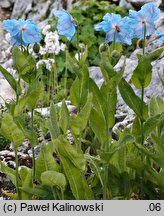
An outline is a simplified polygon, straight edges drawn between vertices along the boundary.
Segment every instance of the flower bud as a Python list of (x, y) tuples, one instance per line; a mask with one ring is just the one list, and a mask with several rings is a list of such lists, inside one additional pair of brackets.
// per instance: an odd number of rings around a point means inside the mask
[(100, 54), (107, 51), (108, 49), (108, 45), (104, 43), (100, 45), (99, 48), (99, 52)]
[(113, 50), (111, 54), (111, 56), (113, 59), (117, 59), (118, 60), (119, 59), (121, 55), (120, 54), (117, 50)]
[(33, 50), (35, 53), (39, 53), (40, 49), (40, 45), (36, 43), (35, 43), (33, 47)]

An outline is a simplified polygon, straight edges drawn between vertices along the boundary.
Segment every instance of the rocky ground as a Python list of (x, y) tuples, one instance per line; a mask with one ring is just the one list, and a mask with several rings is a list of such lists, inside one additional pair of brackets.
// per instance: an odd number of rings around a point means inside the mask
[[(74, 1), (55, 0), (53, 4), (50, 0), (49, 1), (33, 0), (1, 0), (0, 3), (0, 57), (0, 63), (6, 68), (11, 68), (12, 73), (12, 63), (10, 57), (10, 49), (8, 43), (5, 38), (5, 35), (2, 28), (2, 20), (10, 18), (31, 18), (42, 28), (47, 24), (47, 20), (51, 15), (50, 11), (64, 7), (69, 9)], [(161, 56), (161, 58), (153, 63), (153, 76), (152, 81), (149, 87), (145, 91), (145, 102), (149, 101), (150, 97), (155, 96), (164, 96), (164, 87), (163, 87), (159, 77), (164, 77), (164, 56)], [(116, 113), (117, 123), (115, 127), (124, 127), (131, 124), (134, 117), (133, 113), (125, 104), (122, 99), (118, 93), (118, 100), (117, 109)], [(25, 166), (31, 167), (31, 148), (28, 141), (26, 139), (19, 150), (19, 161), (20, 165)], [(136, 54), (141, 52), (141, 49), (136, 49), (126, 60), (126, 66), (124, 75), (126, 80), (129, 81), (132, 73), (137, 64)], [(7, 145), (5, 150), (0, 151), (0, 160), (2, 161), (10, 167), (15, 168), (15, 157), (12, 149), (10, 145)], [(14, 95), (11, 89), (0, 73), (0, 91), (2, 95), (5, 99), (13, 99)], [(99, 67), (89, 67), (90, 75), (96, 82), (98, 86), (101, 86), (103, 79), (101, 71)], [(133, 5), (135, 8), (139, 8), (145, 2), (149, 2), (149, 0), (138, 1), (130, 0), (126, 1), (126, 0), (117, 1), (119, 0), (112, 0), (117, 3), (130, 9)], [(149, 37), (146, 50), (151, 51), (163, 46), (159, 39), (157, 35)], [(157, 23), (157, 27), (158, 31), (164, 32), (164, 11), (163, 4), (161, 0), (156, 0), (157, 4), (161, 6), (161, 15), (160, 19)], [(0, 173), (0, 189), (10, 189), (11, 192), (14, 188), (11, 184), (8, 179), (4, 174)], [(46, 137), (40, 137), (38, 140), (38, 144), (35, 148), (36, 158), (38, 155), (42, 142), (49, 139), (48, 133)], [(120, 71), (124, 60), (124, 56), (122, 56), (115, 68), (116, 71)], [(49, 115), (49, 108), (44, 108), (46, 109), (36, 111), (41, 112), (45, 116)], [(67, 105), (70, 111), (71, 112), (75, 112), (76, 108), (70, 104), (68, 100)], [(68, 141), (73, 142), (72, 138), (70, 133), (68, 131)], [(135, 92), (139, 95), (140, 91), (134, 88)], [(1, 198), (1, 191), (0, 196)]]

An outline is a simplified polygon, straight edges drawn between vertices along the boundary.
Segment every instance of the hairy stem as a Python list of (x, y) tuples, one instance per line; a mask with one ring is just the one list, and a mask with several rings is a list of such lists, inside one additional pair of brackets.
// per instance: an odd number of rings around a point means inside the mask
[(17, 150), (16, 148), (14, 149), (15, 155), (16, 169), (16, 188), (18, 196), (18, 200), (22, 199), (21, 198), (19, 188), (19, 174), (18, 170), (19, 164)]
[(64, 81), (64, 96), (67, 97), (67, 78), (68, 74), (67, 76), (68, 71), (67, 64), (67, 54), (68, 50), (66, 45), (65, 56), (65, 68)]
[(80, 61), (80, 52), (79, 39), (79, 26), (77, 26), (77, 45), (78, 57), (78, 61)]
[[(33, 142), (32, 144), (32, 166), (33, 164), (32, 171), (32, 179), (34, 183), (35, 179), (35, 175), (36, 171), (35, 166), (35, 153), (34, 148), (35, 144)], [(34, 112), (32, 108), (31, 115), (31, 121), (32, 135), (33, 137), (34, 125), (34, 119), (33, 118)]]

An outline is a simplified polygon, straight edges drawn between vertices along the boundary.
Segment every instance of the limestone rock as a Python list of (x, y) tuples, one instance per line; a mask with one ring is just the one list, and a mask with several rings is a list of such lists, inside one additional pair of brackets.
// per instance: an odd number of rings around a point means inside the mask
[(32, 4), (33, 0), (25, 0), (27, 1), (21, 0), (16, 0), (15, 4), (14, 5), (13, 11), (11, 17), (11, 19), (24, 18), (26, 18), (28, 14), (32, 7)]
[(147, 3), (151, 2), (155, 2), (157, 5), (157, 7), (158, 5), (159, 7), (162, 2), (162, 0), (153, 0), (155, 1), (151, 0), (128, 0), (128, 2), (132, 4), (135, 8), (139, 8), (140, 7)]
[(51, 4), (51, 1), (49, 0), (48, 1), (42, 2), (40, 2), (33, 7), (31, 11), (28, 15), (28, 18), (32, 19), (34, 22), (38, 22), (41, 21), (48, 16), (49, 9)]

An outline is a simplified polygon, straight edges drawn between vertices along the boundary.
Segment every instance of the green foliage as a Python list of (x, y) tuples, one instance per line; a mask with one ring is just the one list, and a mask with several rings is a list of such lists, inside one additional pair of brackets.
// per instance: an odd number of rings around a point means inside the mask
[(54, 171), (46, 171), (42, 173), (41, 176), (41, 180), (43, 185), (46, 185), (52, 187), (57, 186), (63, 191), (65, 190), (66, 182), (65, 176), (61, 173)]
[(143, 115), (142, 117), (141, 110), (141, 100), (134, 92), (132, 88), (125, 80), (126, 79), (122, 79), (120, 83), (119, 84), (119, 90), (121, 94), (122, 97), (126, 103), (137, 115), (139, 117), (142, 119), (142, 118), (147, 119), (148, 115), (148, 109), (145, 103), (144, 102), (143, 109)]
[(48, 127), (50, 131), (51, 135), (53, 139), (57, 138), (60, 134), (60, 130), (58, 120), (57, 111), (57, 107), (52, 103), (51, 102), (50, 111), (50, 118), (48, 122)]
[[(95, 32), (93, 25), (101, 21), (105, 13), (118, 13), (123, 16), (127, 14), (124, 10), (106, 1), (90, 1), (77, 1), (71, 12), (74, 18), (78, 20), (80, 32), (80, 42), (85, 43), (80, 48), (83, 54), (78, 62), (73, 56), (77, 51), (76, 43), (77, 39), (76, 35), (67, 47), (65, 60), (64, 52), (56, 57), (51, 71), (41, 66), (36, 70), (36, 62), (25, 47), (12, 49), (13, 62), (18, 74), (18, 81), (5, 69), (0, 65), (0, 71), (15, 92), (17, 97), (15, 102), (6, 105), (7, 110), (0, 113), (0, 135), (4, 136), (7, 142), (11, 142), (15, 152), (16, 169), (11, 169), (0, 161), (0, 171), (7, 175), (16, 188), (17, 193), (2, 192), (13, 199), (35, 199), (52, 200), (71, 199), (81, 200), (104, 199), (132, 199), (138, 195), (138, 199), (164, 199), (164, 159), (164, 103), (163, 98), (153, 97), (147, 105), (143, 100), (144, 92), (142, 91), (141, 99), (136, 95), (131, 85), (123, 77), (126, 61), (120, 71), (116, 72), (114, 67), (118, 62), (125, 47), (119, 43), (109, 45), (104, 44), (97, 48), (104, 40), (104, 34)], [(152, 62), (160, 57), (163, 48), (144, 55), (138, 55), (138, 64), (133, 73), (131, 80), (136, 88), (144, 88), (148, 86), (152, 78)], [(117, 101), (117, 91), (118, 89), (124, 101), (134, 112), (134, 119), (129, 127), (117, 127), (115, 116)], [(18, 169), (19, 163), (17, 151), (24, 139), (28, 139), (31, 145), (33, 153), (32, 169), (24, 167)], [(65, 65), (68, 69), (67, 86), (68, 98), (76, 108), (75, 113), (70, 113), (64, 98), (60, 109), (56, 103), (59, 98), (63, 98), (63, 85), (58, 85), (61, 75)], [(100, 88), (96, 84), (89, 76), (87, 63), (95, 65), (99, 64), (105, 81)], [(34, 152), (34, 146), (38, 144), (38, 133), (42, 136), (41, 151), (36, 159)], [(48, 104), (49, 117), (44, 117), (34, 109), (42, 107)], [(26, 92), (22, 95), (20, 84), (22, 78), (26, 84)], [(69, 138), (67, 134), (72, 135), (73, 142), (69, 142)], [(70, 79), (69, 75), (73, 80), (72, 87)], [(51, 137), (46, 137), (50, 133)], [(49, 53), (45, 57), (49, 57)]]
[(74, 136), (79, 136), (84, 129), (86, 128), (88, 120), (89, 120), (89, 118), (92, 106), (92, 96), (93, 98), (92, 94), (89, 94), (87, 100), (87, 102), (86, 103), (77, 116), (76, 115), (72, 115), (70, 119), (70, 125), (71, 131)]
[(6, 138), (12, 142), (14, 146), (14, 148), (18, 148), (22, 143), (25, 137), (24, 136), (24, 135), (22, 131), (18, 126), (14, 120), (14, 119), (11, 114), (7, 113), (5, 114), (4, 114), (1, 124), (1, 134)]
[(133, 84), (134, 84), (136, 88), (142, 88), (142, 85), (145, 89), (150, 83), (152, 78), (152, 67), (151, 62), (154, 61), (159, 58), (161, 54), (164, 50), (164, 48), (161, 48), (151, 53), (147, 54), (143, 56), (139, 55), (137, 56), (139, 61), (137, 66), (133, 73), (131, 80)]
[(4, 68), (0, 65), (0, 71), (3, 75), (4, 77), (8, 82), (12, 88), (15, 92), (16, 94), (17, 92), (20, 96), (21, 92), (21, 87), (19, 83), (17, 83), (13, 76)]
[[(80, 43), (82, 43), (88, 46), (88, 61), (89, 65), (99, 65), (100, 59), (98, 48), (100, 44), (104, 42), (105, 35), (102, 33), (98, 33), (94, 30), (93, 26), (98, 23), (102, 21), (103, 16), (107, 13), (117, 13), (122, 15), (120, 16), (124, 16), (127, 14), (124, 8), (119, 7), (106, 1), (100, 1), (102, 2), (90, 0), (86, 1), (84, 5), (83, 5), (82, 1), (78, 1), (73, 7), (70, 12), (71, 14), (78, 23), (80, 27), (80, 38), (79, 36)], [(74, 52), (76, 45), (76, 37), (74, 37), (71, 43), (72, 52)]]
[(55, 140), (54, 139), (55, 148), (57, 148), (58, 153), (61, 160), (62, 165), (64, 170), (64, 172), (68, 180), (73, 194), (76, 199), (83, 200), (93, 199), (93, 197), (91, 189), (90, 189), (84, 176), (85, 166), (86, 168), (86, 162), (82, 154), (78, 153), (73, 146), (69, 144), (69, 142), (61, 137), (59, 139)]
[(30, 83), (31, 81), (35, 79), (35, 74), (36, 76), (35, 69), (36, 65), (35, 60), (32, 56), (25, 52), (23, 52), (18, 48), (16, 47), (12, 49), (13, 59), (13, 64), (18, 73), (21, 78), (25, 80), (25, 81)]
[(36, 161), (36, 180), (40, 182), (41, 181), (41, 177), (42, 173), (46, 172), (47, 171), (54, 171), (58, 172), (59, 171), (59, 167), (52, 154), (53, 152), (53, 148), (50, 142), (48, 145), (44, 144), (42, 144), (41, 151), (39, 156), (37, 160)]

